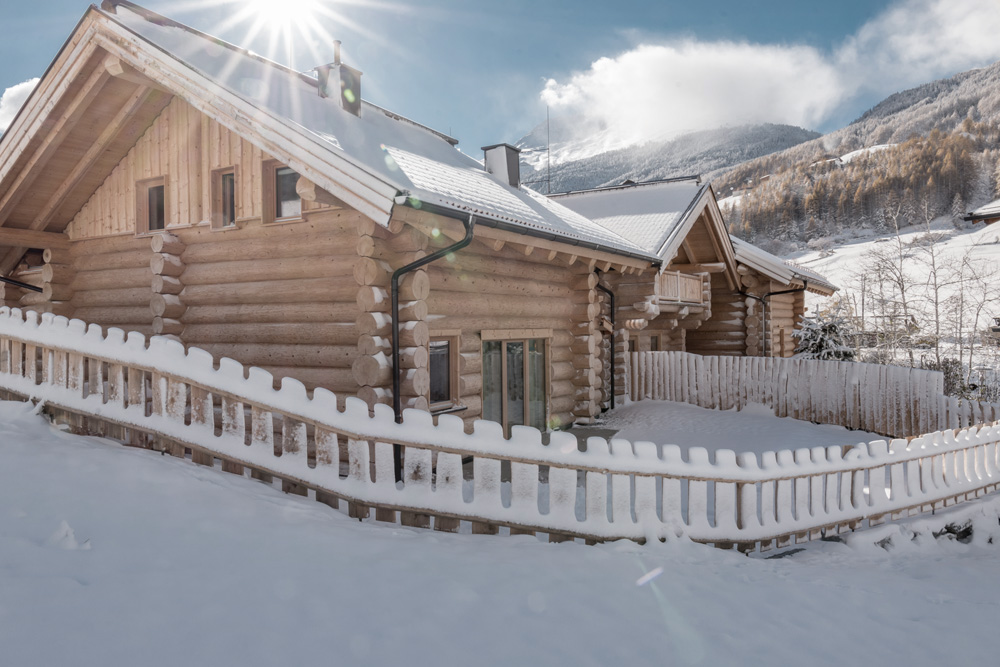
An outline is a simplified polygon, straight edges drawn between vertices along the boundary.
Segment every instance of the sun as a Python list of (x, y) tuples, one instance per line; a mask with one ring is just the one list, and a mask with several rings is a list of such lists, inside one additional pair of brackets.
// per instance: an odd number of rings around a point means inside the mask
[(264, 29), (271, 29), (286, 30), (293, 27), (301, 31), (306, 31), (310, 25), (315, 25), (321, 8), (320, 0), (249, 0), (245, 6), (245, 14), (261, 24)]

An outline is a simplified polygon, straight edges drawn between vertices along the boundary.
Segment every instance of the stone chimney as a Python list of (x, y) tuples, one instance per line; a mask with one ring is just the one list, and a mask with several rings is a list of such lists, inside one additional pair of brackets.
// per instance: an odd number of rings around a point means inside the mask
[(518, 188), (520, 184), (520, 172), (519, 157), (520, 149), (508, 144), (503, 143), (482, 148), (485, 156), (485, 170), (494, 176), (497, 180), (514, 188)]

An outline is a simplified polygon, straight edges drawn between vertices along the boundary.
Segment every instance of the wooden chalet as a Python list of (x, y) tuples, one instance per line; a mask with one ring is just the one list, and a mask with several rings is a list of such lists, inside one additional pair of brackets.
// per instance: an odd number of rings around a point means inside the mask
[[(628, 348), (634, 351), (683, 351), (705, 355), (792, 356), (795, 346), (791, 333), (805, 313), (804, 293), (808, 291), (828, 296), (836, 289), (822, 276), (783, 260), (749, 244), (729, 236), (712, 187), (696, 176), (552, 195), (553, 199), (636, 243), (663, 260), (656, 281), (619, 290), (644, 300), (624, 303), (618, 312), (632, 332)], [(652, 295), (641, 294), (642, 289), (653, 289)]]
[(987, 225), (992, 224), (1000, 220), (1000, 199), (988, 203), (967, 214), (963, 219), (972, 222), (982, 222)]
[(766, 275), (739, 263), (710, 190), (704, 185), (661, 247), (636, 240), (606, 221), (600, 224), (565, 207), (571, 198), (549, 199), (519, 185), (516, 149), (502, 144), (485, 148), (484, 164), (459, 152), (454, 139), (361, 100), (361, 72), (339, 61), (301, 74), (122, 0), (89, 9), (0, 141), (0, 271), (5, 305), (46, 311), (128, 331), (174, 336), (185, 344), (267, 370), (274, 375), (375, 403), (459, 414), (469, 426), (476, 418), (552, 429), (587, 421), (624, 391), (624, 353), (640, 331), (639, 349), (649, 349), (655, 331), (659, 348), (739, 354), (754, 350), (748, 328), (738, 346), (730, 344), (727, 313), (739, 311), (739, 328), (752, 325), (739, 288), (746, 275)]

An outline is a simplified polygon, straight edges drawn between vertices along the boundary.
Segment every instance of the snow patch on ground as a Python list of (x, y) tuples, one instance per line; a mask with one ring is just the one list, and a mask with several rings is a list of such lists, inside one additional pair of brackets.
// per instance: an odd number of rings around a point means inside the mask
[(830, 425), (820, 425), (792, 419), (775, 417), (772, 409), (762, 405), (749, 404), (741, 411), (722, 411), (705, 409), (697, 406), (666, 401), (642, 400), (612, 411), (601, 426), (610, 429), (619, 429), (615, 437), (633, 441), (650, 441), (659, 445), (675, 444), (685, 449), (695, 446), (704, 447), (712, 452), (727, 448), (738, 453), (751, 452), (758, 454), (763, 452), (806, 447), (856, 444), (885, 438), (876, 434), (863, 431), (851, 431), (842, 427)]
[[(1000, 571), (998, 546), (976, 539), (933, 538), (945, 516), (854, 535), (849, 541), (812, 543), (786, 558), (747, 557), (678, 540), (667, 544), (548, 544), (531, 537), (454, 535), (355, 520), (310, 500), (283, 494), (276, 488), (152, 452), (59, 432), (21, 403), (0, 403), (0, 655), (5, 665), (250, 665), (299, 664), (570, 665), (647, 664), (695, 665), (994, 664)], [(957, 520), (976, 520), (996, 531), (1000, 502), (994, 498), (951, 510)], [(62, 522), (97, 546), (90, 550), (62, 550), (44, 544)]]

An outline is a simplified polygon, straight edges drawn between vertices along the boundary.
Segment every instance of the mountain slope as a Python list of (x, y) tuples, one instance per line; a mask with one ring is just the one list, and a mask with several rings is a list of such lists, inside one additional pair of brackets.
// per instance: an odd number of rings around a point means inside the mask
[(572, 140), (575, 135), (564, 121), (552, 125), (552, 170), (547, 170), (546, 135), (544, 124), (519, 141), (517, 145), (522, 149), (522, 181), (543, 192), (562, 192), (617, 184), (625, 180), (646, 181), (692, 174), (709, 174), (760, 156), (776, 152), (820, 136), (815, 132), (792, 126), (771, 124), (751, 125), (695, 132), (669, 140), (601, 152), (601, 131), (596, 127), (590, 144)]

